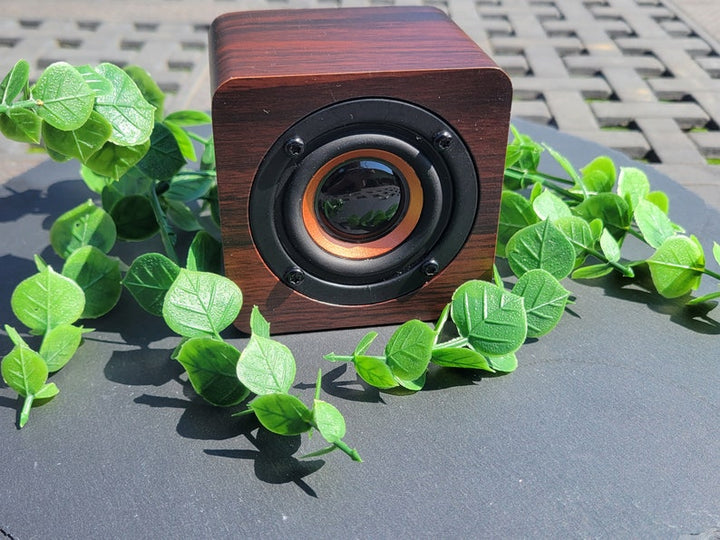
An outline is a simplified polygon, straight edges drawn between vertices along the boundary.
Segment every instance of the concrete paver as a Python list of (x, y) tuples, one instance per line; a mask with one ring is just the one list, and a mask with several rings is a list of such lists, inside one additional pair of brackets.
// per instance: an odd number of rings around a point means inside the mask
[[(427, 0), (446, 12), (512, 76), (516, 88), (513, 115), (550, 125), (651, 162), (708, 199), (716, 198), (720, 179), (720, 40), (720, 1), (707, 0)], [(19, 57), (31, 62), (34, 77), (53, 61), (64, 60), (77, 64), (110, 61), (120, 65), (137, 64), (147, 69), (167, 93), (167, 109), (195, 108), (208, 110), (210, 106), (207, 48), (207, 32), (210, 22), (221, 13), (234, 10), (379, 5), (375, 0), (66, 0), (57, 3), (44, 0), (4, 0), (0, 31), (0, 72), (6, 72)], [(4, 164), (3, 178), (9, 178), (40, 157), (28, 157), (25, 146), (1, 141), (0, 156)], [(385, 0), (382, 4), (402, 4), (407, 0)], [(702, 175), (702, 184), (692, 180)]]

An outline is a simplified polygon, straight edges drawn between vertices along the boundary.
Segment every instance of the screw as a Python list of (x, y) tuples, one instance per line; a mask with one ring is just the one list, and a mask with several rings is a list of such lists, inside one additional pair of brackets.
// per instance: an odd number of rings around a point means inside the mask
[(305, 275), (303, 271), (299, 268), (293, 267), (286, 272), (284, 278), (285, 282), (292, 286), (297, 286), (305, 279)]
[(286, 142), (284, 148), (287, 155), (291, 157), (298, 157), (304, 152), (305, 148), (305, 144), (302, 138), (298, 137), (294, 137)]
[(446, 130), (444, 130), (437, 133), (434, 137), (433, 142), (435, 146), (438, 150), (443, 151), (447, 150), (451, 146), (453, 139), (453, 134)]
[(434, 258), (428, 260), (424, 262), (421, 268), (422, 271), (426, 276), (431, 277), (435, 275), (439, 270), (439, 264)]

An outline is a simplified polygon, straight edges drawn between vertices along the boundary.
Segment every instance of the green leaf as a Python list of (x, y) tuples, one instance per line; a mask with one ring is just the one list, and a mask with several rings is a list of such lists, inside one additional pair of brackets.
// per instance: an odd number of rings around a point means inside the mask
[(395, 388), (398, 384), (395, 379), (391, 370), (384, 358), (370, 356), (366, 356), (362, 354), (354, 354), (353, 361), (357, 372), (360, 377), (371, 386), (382, 389)]
[(618, 239), (629, 229), (631, 221), (631, 210), (626, 201), (615, 193), (601, 193), (591, 196), (575, 207), (575, 213), (589, 222), (596, 218), (601, 220), (606, 228)]
[(665, 213), (656, 205), (646, 200), (642, 199), (637, 203), (634, 214), (635, 220), (646, 242), (655, 249), (659, 248), (665, 240), (675, 235), (675, 231), (672, 223)]
[(172, 134), (181, 153), (184, 159), (191, 161), (196, 161), (197, 157), (192, 139), (187, 132), (178, 125), (164, 120), (163, 124)]
[(497, 243), (497, 248), (498, 256), (505, 256), (505, 247), (509, 239), (518, 231), (530, 225), (538, 222), (538, 218), (529, 200), (514, 191), (504, 190), (502, 195)]
[(325, 440), (330, 443), (334, 443), (342, 440), (346, 433), (346, 426), (344, 418), (341, 412), (333, 405), (322, 400), (315, 399), (313, 405), (312, 413), (313, 419), (313, 423)]
[(193, 110), (182, 110), (180, 111), (176, 111), (169, 114), (165, 117), (164, 121), (169, 121), (179, 126), (194, 126), (211, 124), (212, 118), (207, 114), (201, 111)]
[(590, 191), (597, 192), (607, 192), (611, 191), (614, 185), (616, 176), (616, 171), (614, 163), (608, 156), (599, 156), (592, 161), (581, 170), (582, 178), (584, 184)]
[(4, 78), (0, 84), (0, 103), (4, 105), (9, 105), (20, 94), (27, 88), (29, 77), (30, 67), (28, 61), (20, 59), (14, 66), (8, 74)]
[(636, 208), (639, 201), (647, 198), (650, 192), (650, 185), (646, 174), (640, 169), (633, 167), (622, 167), (618, 179), (618, 195), (622, 198), (627, 201), (631, 209)]
[(222, 273), (223, 264), (222, 251), (222, 244), (206, 231), (202, 230), (197, 233), (194, 237), (189, 248), (186, 265), (188, 269), (193, 270), (204, 271), (216, 273)]
[(528, 271), (519, 279), (511, 291), (524, 299), (524, 305), (527, 317), (527, 337), (539, 337), (548, 333), (557, 325), (563, 314), (570, 293), (547, 271), (540, 269)]
[(104, 188), (109, 184), (116, 181), (112, 178), (97, 174), (84, 164), (81, 165), (80, 174), (87, 187), (92, 191), (96, 193), (101, 194)]
[(569, 206), (559, 197), (549, 190), (546, 189), (537, 197), (532, 201), (532, 207), (536, 215), (542, 220), (548, 219), (554, 221), (558, 219), (572, 216)]
[(699, 286), (705, 265), (704, 253), (698, 242), (685, 236), (675, 236), (667, 239), (647, 261), (650, 269), (652, 280), (659, 293), (668, 298), (675, 298), (686, 294)]
[(43, 386), (47, 379), (48, 373), (48, 369), (44, 361), (41, 356), (30, 348), (21, 346), (15, 346), (2, 360), (1, 370), (3, 379), (7, 385), (23, 397), (36, 394)]
[(163, 198), (184, 202), (189, 202), (205, 196), (216, 181), (214, 175), (202, 174), (198, 172), (188, 171), (183, 171), (172, 179), (168, 191), (163, 194)]
[(159, 228), (150, 200), (146, 197), (142, 195), (131, 195), (122, 198), (115, 203), (110, 210), (110, 214), (116, 226), (118, 237), (125, 240), (134, 241), (144, 240), (151, 237), (157, 233)]
[(538, 268), (547, 270), (558, 279), (568, 276), (574, 267), (575, 257), (575, 248), (561, 231), (548, 220), (534, 225), (529, 226), (515, 234), (508, 242), (506, 250), (506, 255), (511, 269), (516, 276), (521, 276), (527, 271)]
[(0, 132), (7, 138), (16, 142), (29, 143), (39, 143), (41, 138), (41, 131), (42, 119), (33, 111), (28, 109), (18, 108), (9, 110), (5, 113), (0, 114)]
[(11, 297), (11, 304), (13, 312), (19, 320), (29, 328), (35, 334), (43, 334), (56, 327), (65, 324), (71, 324), (79, 319), (84, 309), (85, 297), (81, 288), (72, 280), (56, 273), (50, 266), (46, 269), (22, 281), (15, 289)]
[(149, 140), (134, 146), (123, 146), (115, 144), (110, 141), (107, 142), (85, 162), (86, 166), (97, 174), (115, 179), (119, 179), (141, 160), (150, 146)]
[(619, 244), (606, 228), (604, 229), (600, 238), (600, 246), (603, 253), (609, 262), (618, 262), (621, 257), (621, 250)]
[(74, 251), (67, 259), (63, 267), (62, 274), (76, 282), (83, 290), (85, 294), (85, 307), (82, 314), (82, 318), (97, 318), (108, 313), (117, 303), (122, 292), (121, 276), (118, 258), (112, 258), (93, 246), (85, 246)]
[(412, 380), (406, 380), (399, 377), (395, 376), (394, 377), (397, 383), (404, 388), (413, 392), (417, 392), (421, 390), (424, 386), (426, 381), (426, 377), (427, 373), (425, 371), (421, 376), (416, 379)]
[(434, 350), (432, 354), (432, 362), (437, 365), (445, 367), (460, 368), (479, 369), (492, 372), (493, 370), (488, 363), (486, 357), (472, 349), (453, 347)]
[(505, 355), (497, 356), (488, 356), (488, 362), (492, 369), (496, 371), (507, 373), (514, 371), (518, 365), (517, 358), (514, 352)]
[(125, 66), (124, 70), (131, 78), (142, 94), (146, 101), (155, 107), (154, 117), (156, 121), (160, 122), (163, 117), (163, 111), (165, 96), (164, 92), (160, 88), (152, 77), (141, 67), (135, 65)]
[(8, 336), (14, 345), (20, 347), (30, 347), (23, 339), (19, 334), (15, 328), (11, 326), (6, 324), (4, 326), (6, 333), (7, 331)]
[(183, 344), (176, 357), (186, 370), (190, 381), (196, 393), (215, 406), (226, 407), (236, 405), (242, 401), (249, 395), (249, 391), (238, 379), (236, 375), (236, 367), (240, 354), (236, 348), (229, 344), (215, 339), (202, 337), (190, 339)]
[(104, 116), (112, 126), (111, 142), (121, 146), (135, 146), (146, 142), (153, 131), (155, 107), (146, 100), (131, 77), (115, 64), (103, 63), (96, 67), (96, 71), (113, 85), (112, 92), (98, 96), (96, 100), (95, 110)]
[(372, 343), (377, 337), (378, 333), (374, 331), (370, 331), (361, 338), (354, 350), (354, 355), (364, 355)]
[(595, 238), (587, 221), (577, 216), (572, 216), (561, 218), (553, 223), (568, 239), (575, 249), (575, 255), (576, 259), (584, 256), (588, 248), (592, 248), (595, 242)]
[(163, 255), (156, 253), (147, 253), (136, 258), (131, 265), (122, 282), (141, 307), (148, 312), (157, 316), (161, 316), (165, 297), (168, 291), (180, 272), (180, 267)]
[(285, 345), (272, 339), (253, 334), (247, 345), (243, 351), (237, 364), (237, 378), (255, 394), (262, 395), (277, 393), (286, 393), (294, 381), (296, 370), (295, 360), (291, 352)]
[(114, 222), (109, 214), (95, 205), (92, 201), (88, 200), (58, 217), (51, 227), (50, 234), (50, 241), (54, 251), (62, 258), (66, 258), (73, 252), (81, 247), (88, 246), (93, 246), (105, 253), (109, 252), (115, 244), (117, 234)]
[(578, 268), (573, 272), (572, 277), (574, 279), (593, 279), (602, 277), (608, 275), (613, 271), (613, 267), (611, 265), (603, 263), (603, 264), (590, 265)]
[(474, 280), (465, 283), (456, 290), (452, 297), (451, 316), (461, 336), (466, 338), (473, 349), (484, 355), (502, 355), (517, 350), (525, 340), (527, 329), (527, 320), (522, 298), (490, 283)]
[(57, 62), (47, 67), (41, 75), (32, 89), (32, 97), (40, 102), (37, 111), (39, 116), (54, 127), (61, 130), (74, 130), (80, 128), (88, 119), (92, 111), (95, 98), (95, 93), (85, 81), (82, 75), (72, 66), (65, 62)]
[(435, 333), (428, 325), (418, 320), (410, 320), (399, 327), (392, 335), (385, 348), (386, 361), (393, 374), (404, 380), (414, 380), (421, 376), (426, 370), (430, 360)]
[(184, 337), (216, 336), (236, 319), (242, 305), (242, 293), (234, 282), (225, 277), (210, 273), (181, 269), (165, 298), (162, 313), (167, 324), (175, 332)]
[(196, 217), (187, 205), (178, 201), (169, 200), (165, 200), (166, 212), (167, 216), (178, 229), (189, 232), (199, 231), (203, 228)]
[(42, 135), (47, 148), (64, 155), (84, 162), (102, 148), (109, 138), (111, 131), (111, 126), (99, 113), (92, 111), (87, 121), (80, 127), (74, 130), (60, 130), (47, 123), (43, 123)]
[(74, 67), (80, 74), (91, 89), (92, 89), (96, 96), (110, 94), (113, 90), (113, 85), (108, 79), (101, 75), (89, 65), (82, 65)]
[(252, 334), (265, 338), (270, 338), (270, 324), (263, 316), (257, 306), (253, 306), (251, 313), (250, 320), (250, 326)]
[(669, 214), (669, 199), (666, 193), (659, 191), (652, 191), (646, 196), (646, 200), (652, 203), (662, 210), (665, 214)]
[(83, 328), (68, 324), (64, 324), (56, 327), (49, 331), (44, 337), (39, 352), (40, 355), (44, 360), (50, 373), (60, 370), (72, 357), (81, 343), (83, 334), (89, 331)]
[(186, 162), (172, 133), (166, 126), (160, 123), (155, 123), (150, 136), (150, 147), (147, 152), (137, 164), (137, 168), (145, 175), (150, 178), (157, 181), (165, 181), (171, 178), (184, 166)]
[(46, 383), (35, 395), (35, 399), (40, 400), (46, 400), (50, 399), (58, 394), (59, 390), (55, 383)]
[(715, 260), (718, 265), (720, 265), (720, 245), (716, 242), (714, 242), (712, 252)]
[(544, 143), (544, 147), (561, 167), (563, 168), (568, 175), (574, 182), (577, 188), (581, 188), (584, 193), (587, 190), (580, 176), (571, 163), (567, 158)]
[(283, 435), (297, 435), (309, 431), (312, 427), (310, 420), (313, 414), (297, 397), (282, 393), (276, 393), (257, 396), (248, 406), (254, 411), (260, 423), (271, 432)]

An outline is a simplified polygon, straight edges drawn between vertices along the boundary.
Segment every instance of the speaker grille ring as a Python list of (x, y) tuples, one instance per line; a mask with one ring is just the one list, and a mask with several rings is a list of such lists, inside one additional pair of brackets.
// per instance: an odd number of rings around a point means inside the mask
[[(474, 163), (462, 141), (447, 123), (425, 109), (398, 100), (366, 98), (335, 104), (310, 114), (286, 131), (269, 150), (259, 168), (251, 189), (249, 216), (253, 243), (268, 267), (281, 279), (292, 269), (301, 269), (304, 278), (286, 284), (302, 294), (324, 302), (349, 305), (377, 303), (415, 291), (431, 278), (423, 270), (423, 263), (433, 258), (440, 272), (461, 249), (473, 226), (478, 208), (479, 192)], [(328, 233), (316, 208), (315, 194), (322, 181), (335, 166), (360, 157), (387, 163), (401, 173), (407, 184), (407, 207), (401, 217), (377, 238), (367, 241), (346, 242)], [(432, 140), (440, 131), (452, 134), (453, 144), (447, 149), (436, 149)], [(290, 140), (303, 142), (303, 151), (292, 156), (284, 149)]]

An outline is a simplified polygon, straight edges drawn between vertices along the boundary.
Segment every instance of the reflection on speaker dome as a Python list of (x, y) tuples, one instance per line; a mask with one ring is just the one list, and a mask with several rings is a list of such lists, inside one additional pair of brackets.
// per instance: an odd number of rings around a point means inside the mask
[(338, 166), (325, 177), (317, 193), (316, 208), (322, 224), (329, 234), (349, 242), (365, 242), (381, 237), (393, 228), (402, 218), (406, 209), (407, 185), (401, 173), (388, 164), (379, 160), (362, 158), (348, 161)]

